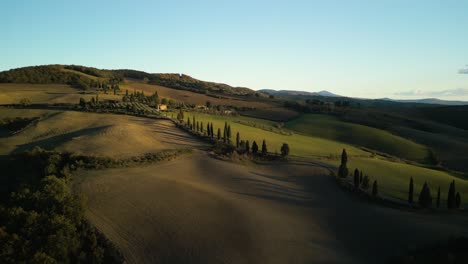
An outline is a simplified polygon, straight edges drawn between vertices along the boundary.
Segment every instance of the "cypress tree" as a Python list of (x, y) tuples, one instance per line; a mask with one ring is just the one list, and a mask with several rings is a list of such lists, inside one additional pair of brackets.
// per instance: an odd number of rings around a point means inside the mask
[(196, 121), (195, 123), (195, 116), (193, 116), (193, 122), (192, 123), (195, 128)]
[(231, 136), (231, 128), (229, 124), (228, 126), (227, 133), (227, 137), (230, 142)]
[(226, 121), (225, 124), (224, 129), (224, 133), (227, 137), (227, 132), (228, 126)]
[(208, 136), (212, 136), (211, 135), (210, 123), (208, 121), (207, 126), (207, 132)]
[(214, 138), (214, 132), (213, 123), (211, 123), (211, 128), (210, 129), (211, 133), (211, 137)]
[(413, 199), (414, 187), (413, 179), (411, 176), (410, 181), (409, 188), (408, 203), (412, 204), (413, 203)]
[(448, 209), (452, 209), (455, 208), (456, 203), (455, 198), (456, 200), (455, 184), (454, 180), (453, 180), (450, 185), (448, 195), (447, 203), (447, 207)]
[(354, 172), (354, 185), (357, 190), (359, 187), (359, 170), (356, 168)]
[(240, 144), (240, 136), (239, 132), (237, 132), (236, 137), (236, 148), (239, 148)]
[(360, 174), (360, 178), (359, 181), (361, 185), (363, 181), (363, 173), (361, 169)]
[(227, 141), (227, 128), (224, 129), (223, 138), (223, 142), (226, 143)]
[(220, 140), (221, 140), (221, 132), (220, 128), (218, 128), (217, 135), (217, 139)]
[(248, 154), (250, 151), (250, 147), (249, 140), (247, 140), (245, 144), (246, 145), (246, 149), (245, 149)]
[(203, 133), (204, 133), (204, 127), (203, 120), (200, 124), (200, 132)]
[(369, 178), (367, 175), (363, 177), (363, 180), (361, 185), (364, 190), (367, 190), (370, 186)]
[(198, 133), (200, 129), (198, 128), (200, 128), (199, 125), (199, 121), (197, 121), (196, 124), (196, 130)]
[(454, 208), (460, 208), (461, 206), (461, 197), (459, 192), (457, 192), (456, 195), (455, 201), (455, 205), (456, 207)]
[(267, 153), (267, 149), (266, 142), (267, 141), (263, 140), (262, 145), (262, 151), (261, 149), (262, 155), (266, 155)]
[(285, 156), (289, 155), (290, 149), (289, 150), (289, 145), (287, 143), (283, 143), (283, 144), (280, 150), (281, 150), (281, 154), (283, 157), (287, 157)]
[(252, 152), (253, 154), (257, 154), (258, 153), (258, 149), (259, 149), (257, 144), (256, 141), (253, 141), (252, 148)]
[(378, 185), (376, 179), (373, 184), (372, 192), (372, 196), (375, 197), (377, 197), (378, 193)]
[(347, 160), (348, 160), (346, 151), (347, 150), (343, 149), (341, 157), (341, 165), (339, 166), (338, 175), (339, 176), (343, 178), (346, 178), (348, 175)]
[(419, 196), (419, 205), (424, 208), (427, 208), (432, 206), (432, 197), (427, 182), (425, 182)]
[(188, 116), (187, 121), (187, 123), (186, 124), (189, 129), (191, 126), (190, 119)]
[(348, 158), (347, 157), (347, 153), (345, 149), (343, 149), (341, 159), (341, 164), (347, 165)]
[(440, 200), (441, 192), (440, 187), (439, 185), (438, 190), (436, 203), (436, 207), (439, 208), (440, 208)]

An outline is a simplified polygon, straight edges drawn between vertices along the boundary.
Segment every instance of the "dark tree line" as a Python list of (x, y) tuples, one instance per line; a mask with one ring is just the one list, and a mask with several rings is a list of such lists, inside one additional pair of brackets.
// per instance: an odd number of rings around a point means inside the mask
[[(367, 191), (370, 187), (370, 179), (368, 175), (364, 175), (363, 171), (356, 168), (352, 176), (353, 176), (353, 184), (355, 191), (362, 191), (367, 192)], [(338, 177), (343, 178), (347, 178), (349, 173), (349, 169), (347, 167), (348, 158), (347, 153), (345, 149), (343, 149), (341, 156), (341, 163), (338, 169)], [(372, 197), (377, 197), (378, 195), (378, 185), (377, 180), (374, 180), (372, 184), (372, 188), (371, 193)]]
[[(449, 186), (449, 190), (447, 198), (447, 209), (455, 209), (460, 208), (462, 204), (461, 197), (460, 193), (455, 191), (455, 181), (453, 180)], [(433, 203), (433, 199), (430, 188), (429, 184), (425, 181), (418, 197), (418, 204), (424, 208), (428, 208), (432, 207)], [(413, 205), (414, 187), (414, 182), (412, 177), (410, 180), (408, 195), (408, 203)], [(435, 204), (436, 208), (440, 208), (441, 200), (441, 190), (440, 185), (437, 190), (437, 194)]]
[[(85, 210), (82, 199), (73, 193), (69, 185), (70, 169), (72, 165), (71, 155), (62, 155), (56, 152), (46, 151), (38, 148), (33, 151), (19, 154), (13, 157), (9, 165), (10, 169), (4, 177), (10, 177), (8, 188), (9, 197), (1, 199), (0, 206), (0, 263), (120, 263), (124, 261), (113, 247), (108, 247), (106, 240), (87, 221), (84, 214)], [(25, 174), (20, 176), (15, 174), (19, 172)]]
[[(456, 209), (461, 207), (462, 203), (461, 194), (458, 192), (456, 192), (455, 185), (454, 179), (450, 184), (447, 199), (447, 209)], [(423, 208), (428, 208), (432, 207), (433, 203), (433, 198), (429, 184), (425, 181), (424, 183), (418, 197), (417, 203)], [(369, 179), (367, 175), (363, 176), (363, 172), (355, 168), (353, 175), (353, 184), (356, 191), (362, 189), (367, 190), (369, 187)], [(341, 157), (341, 163), (338, 169), (338, 176), (341, 178), (348, 178), (348, 170), (347, 166), (348, 158), (347, 153), (345, 149), (343, 149)], [(408, 204), (412, 205), (414, 202), (414, 181), (411, 176), (409, 183), (408, 194)], [(436, 198), (435, 203), (436, 208), (440, 208), (441, 200), (441, 190), (440, 185), (437, 190), (437, 194)], [(378, 185), (377, 181), (374, 181), (372, 187), (372, 196), (378, 196)]]

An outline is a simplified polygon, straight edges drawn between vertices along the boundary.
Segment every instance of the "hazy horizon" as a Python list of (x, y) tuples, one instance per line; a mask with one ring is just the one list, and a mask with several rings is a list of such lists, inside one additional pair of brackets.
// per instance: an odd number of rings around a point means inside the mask
[(313, 92), (324, 90), (344, 96), (370, 98), (381, 98), (385, 97), (401, 99), (434, 98), (453, 100), (468, 100), (467, 48), (468, 38), (466, 33), (468, 2), (407, 1), (386, 1), (378, 3), (367, 1), (332, 1), (325, 3), (312, 1), (291, 1), (287, 4), (268, 1), (247, 1), (227, 2), (204, 1), (193, 3), (186, 1), (141, 1), (137, 4), (129, 1), (102, 1), (98, 3), (83, 0), (71, 6), (58, 1), (16, 1), (1, 4), (4, 15), (0, 19), (0, 27), (7, 37), (0, 42), (0, 70), (43, 64), (74, 64), (109, 69), (125, 68), (153, 72), (166, 72), (183, 73), (202, 80), (218, 82), (255, 89), (298, 90)]

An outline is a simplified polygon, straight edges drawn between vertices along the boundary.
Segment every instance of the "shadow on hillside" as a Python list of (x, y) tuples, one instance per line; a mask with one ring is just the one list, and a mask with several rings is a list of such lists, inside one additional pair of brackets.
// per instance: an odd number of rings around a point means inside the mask
[(310, 221), (335, 238), (337, 245), (344, 248), (347, 253), (361, 263), (382, 263), (392, 256), (404, 254), (407, 250), (440, 241), (446, 241), (449, 237), (468, 235), (466, 224), (468, 216), (464, 215), (450, 216), (433, 215), (428, 213), (402, 211), (391, 208), (382, 207), (373, 203), (369, 203), (350, 192), (346, 192), (339, 188), (333, 177), (325, 174), (312, 173), (313, 169), (310, 165), (304, 165), (279, 164), (274, 170), (284, 177), (265, 174), (255, 173), (253, 178), (237, 178), (237, 180), (246, 182), (249, 189), (232, 191), (237, 194), (289, 205), (305, 207)]
[(22, 153), (30, 150), (37, 146), (47, 150), (51, 150), (71, 140), (76, 137), (88, 135), (94, 135), (112, 126), (108, 126), (104, 126), (89, 128), (63, 134), (32, 142), (25, 144), (18, 145), (16, 149), (11, 153), (15, 154)]

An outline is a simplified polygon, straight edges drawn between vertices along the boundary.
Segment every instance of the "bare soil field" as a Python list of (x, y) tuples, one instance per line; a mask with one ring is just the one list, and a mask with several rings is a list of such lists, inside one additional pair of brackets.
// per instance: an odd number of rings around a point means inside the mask
[(468, 216), (461, 214), (438, 214), (402, 211), (372, 204), (339, 189), (326, 168), (321, 164), (311, 161), (268, 164), (252, 164), (242, 165), (215, 159), (203, 152), (197, 152), (192, 155), (166, 162), (137, 168), (111, 169), (96, 171), (82, 171), (76, 175), (78, 189), (88, 197), (88, 218), (96, 226), (121, 249), (129, 263), (382, 263), (391, 256), (402, 254), (408, 250), (451, 237), (468, 234), (467, 222)]
[[(73, 88), (68, 85), (54, 84), (26, 84), (4, 83), (0, 83), (0, 104), (18, 104), (21, 99), (29, 99), (31, 103), (38, 104), (46, 103), (50, 104), (57, 103), (68, 103), (77, 104), (80, 98), (83, 98), (88, 101), (95, 95), (94, 92), (86, 94), (82, 91)], [(120, 100), (123, 95), (113, 95), (112, 92), (106, 94), (99, 94), (100, 100)]]

